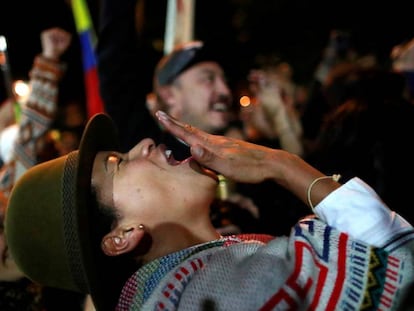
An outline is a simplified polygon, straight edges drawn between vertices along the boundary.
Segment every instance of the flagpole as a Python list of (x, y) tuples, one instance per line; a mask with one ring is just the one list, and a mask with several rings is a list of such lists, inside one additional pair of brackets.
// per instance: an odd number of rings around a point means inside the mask
[(193, 40), (194, 34), (194, 12), (195, 8), (194, 1), (196, 0), (168, 0), (167, 6), (166, 23), (165, 33), (164, 40), (164, 54), (167, 54), (171, 52), (175, 45)]
[(165, 33), (164, 40), (164, 54), (167, 54), (171, 52), (173, 48), (174, 44), (175, 31), (176, 31), (175, 27), (176, 21), (176, 0), (168, 0), (167, 6), (166, 23)]
[(193, 40), (194, 18), (194, 0), (177, 0), (177, 18), (176, 27), (175, 40), (175, 44), (186, 42)]

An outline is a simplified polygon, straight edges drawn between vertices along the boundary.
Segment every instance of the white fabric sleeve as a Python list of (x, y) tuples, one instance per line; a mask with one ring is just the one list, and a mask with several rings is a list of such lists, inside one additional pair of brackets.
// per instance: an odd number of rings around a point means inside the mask
[(376, 247), (381, 247), (394, 236), (412, 227), (405, 219), (396, 213), (390, 210), (373, 189), (358, 177), (354, 177), (342, 186), (331, 193), (315, 207), (315, 211), (318, 217), (323, 220), (329, 225), (356, 238)]
[(8, 164), (14, 157), (14, 147), (13, 149), (14, 144), (17, 139), (18, 135), (18, 124), (14, 124), (5, 128), (0, 134), (0, 157), (2, 160), (4, 164)]

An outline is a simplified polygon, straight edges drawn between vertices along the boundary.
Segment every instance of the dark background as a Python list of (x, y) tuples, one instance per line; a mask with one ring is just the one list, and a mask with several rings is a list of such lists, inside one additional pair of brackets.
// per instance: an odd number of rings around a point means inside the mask
[[(195, 23), (195, 38), (212, 42), (221, 50), (229, 66), (228, 76), (233, 80), (243, 79), (249, 69), (256, 64), (255, 59), (257, 55), (273, 53), (290, 62), (294, 70), (294, 77), (298, 82), (305, 83), (310, 80), (323, 48), (327, 42), (330, 30), (339, 29), (346, 31), (351, 35), (353, 44), (359, 52), (375, 52), (381, 61), (387, 62), (391, 47), (414, 37), (414, 19), (411, 1), (396, 0), (382, 2), (357, 0), (341, 1), (294, 0), (196, 0)], [(40, 32), (44, 29), (58, 25), (74, 33), (74, 39), (71, 48), (64, 56), (69, 66), (61, 88), (62, 99), (78, 99), (83, 97), (83, 78), (79, 47), (71, 11), (66, 0), (1, 0), (0, 13), (0, 35), (6, 36), (9, 48), (8, 52), (13, 79), (26, 79), (35, 54), (40, 52)], [(166, 0), (146, 0), (145, 31), (156, 42), (164, 40)], [(99, 0), (88, 0), (95, 28), (99, 28)], [(152, 77), (142, 77), (147, 81)]]

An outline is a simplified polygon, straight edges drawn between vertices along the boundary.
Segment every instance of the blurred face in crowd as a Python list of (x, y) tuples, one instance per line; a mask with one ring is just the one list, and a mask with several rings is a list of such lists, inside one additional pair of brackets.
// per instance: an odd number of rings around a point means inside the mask
[(232, 100), (231, 92), (226, 81), (223, 70), (217, 62), (200, 62), (181, 73), (169, 87), (170, 91), (167, 101), (169, 107), (168, 111), (170, 115), (186, 123), (191, 124), (209, 133), (217, 133), (223, 130), (227, 127), (232, 116), (231, 108)]

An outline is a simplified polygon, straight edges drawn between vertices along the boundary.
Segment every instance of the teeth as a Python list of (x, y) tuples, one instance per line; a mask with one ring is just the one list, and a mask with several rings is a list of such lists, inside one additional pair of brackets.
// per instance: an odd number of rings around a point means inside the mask
[(170, 158), (172, 154), (172, 151), (170, 150), (165, 150), (165, 154), (167, 158)]
[(212, 108), (214, 109), (212, 110), (220, 111), (224, 112), (228, 110), (228, 105), (224, 103), (218, 102), (214, 104), (213, 104)]

